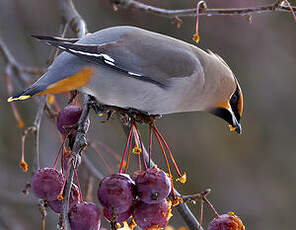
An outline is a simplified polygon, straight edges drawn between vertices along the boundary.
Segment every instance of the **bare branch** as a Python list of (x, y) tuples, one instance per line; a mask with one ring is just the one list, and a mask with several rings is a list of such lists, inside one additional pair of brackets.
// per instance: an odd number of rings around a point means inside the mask
[(78, 37), (83, 37), (87, 32), (87, 27), (85, 22), (77, 11), (72, 1), (73, 0), (58, 0), (59, 6), (61, 11), (61, 15), (64, 21), (64, 24), (68, 24), (69, 22), (69, 25), (72, 30), (72, 31), (76, 33)]
[[(200, 9), (199, 16), (233, 16), (238, 15), (242, 16), (258, 14), (269, 13), (276, 12), (276, 11), (289, 13), (290, 11), (289, 7), (280, 3), (283, 1), (275, 1), (275, 3), (256, 7), (234, 8), (222, 9), (218, 9), (210, 8)], [(152, 14), (173, 19), (173, 18), (186, 17), (196, 17), (196, 8), (188, 9), (172, 10), (160, 8), (152, 6), (133, 0), (110, 0), (111, 3), (126, 9), (138, 10), (143, 12)], [(291, 8), (296, 12), (296, 5)]]
[(86, 126), (85, 124), (87, 121), (90, 108), (90, 105), (92, 101), (91, 97), (87, 95), (83, 95), (85, 96), (83, 109), (82, 112), (81, 116), (78, 123), (77, 133), (75, 139), (74, 145), (73, 145), (71, 157), (69, 161), (69, 162), (73, 161), (75, 169), (73, 168), (71, 163), (67, 174), (67, 179), (64, 190), (63, 196), (62, 209), (61, 213), (64, 225), (64, 229), (66, 230), (70, 230), (70, 228), (68, 216), (69, 198), (74, 175), (74, 170), (76, 170), (79, 164), (79, 160), (81, 152), (86, 148), (87, 144), (86, 135), (85, 137), (86, 132), (85, 128)]

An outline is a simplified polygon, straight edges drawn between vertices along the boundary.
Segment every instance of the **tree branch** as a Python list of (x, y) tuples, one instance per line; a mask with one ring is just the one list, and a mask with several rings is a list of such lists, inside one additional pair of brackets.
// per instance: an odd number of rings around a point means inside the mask
[[(275, 3), (256, 7), (234, 8), (223, 9), (205, 8), (201, 8), (199, 14), (201, 16), (233, 16), (238, 15), (242, 16), (258, 14), (269, 13), (276, 12), (276, 11), (289, 13), (291, 8), (281, 3), (284, 1), (275, 1)], [(110, 0), (111, 3), (115, 5), (126, 9), (137, 10), (147, 13), (153, 14), (158, 16), (170, 18), (183, 17), (196, 17), (196, 8), (188, 9), (172, 10), (160, 8), (152, 6), (139, 2), (135, 0)], [(295, 13), (296, 11), (296, 6), (291, 7)]]
[(60, 9), (62, 18), (65, 24), (69, 23), (69, 25), (73, 32), (76, 33), (79, 38), (83, 37), (88, 31), (87, 28), (85, 21), (82, 18), (76, 9), (72, 1), (73, 0), (58, 0), (58, 4)]
[[(86, 149), (87, 143), (86, 137), (85, 135), (87, 130), (85, 130), (86, 125), (85, 124), (87, 121), (90, 108), (92, 101), (91, 97), (88, 95), (84, 95), (84, 104), (81, 116), (78, 122), (77, 135), (76, 133), (75, 141), (73, 146), (70, 160), (69, 169), (67, 173), (67, 177), (65, 186), (63, 194), (62, 210), (61, 213), (64, 225), (64, 229), (66, 230), (70, 230), (70, 227), (68, 218), (69, 198), (74, 175), (74, 171), (78, 168), (79, 164), (79, 160), (81, 152)], [(73, 168), (71, 162), (75, 163), (73, 164), (75, 168)]]

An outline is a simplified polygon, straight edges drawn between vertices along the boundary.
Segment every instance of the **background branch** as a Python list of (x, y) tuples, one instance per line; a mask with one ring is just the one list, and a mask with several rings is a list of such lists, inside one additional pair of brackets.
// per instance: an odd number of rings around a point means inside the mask
[[(256, 7), (234, 8), (230, 8), (226, 9), (222, 8), (221, 9), (213, 8), (204, 8), (200, 9), (199, 16), (233, 16), (237, 15), (244, 16), (248, 15), (268, 13), (276, 12), (284, 12), (289, 13), (290, 11), (289, 7), (280, 3), (284, 1), (275, 1), (274, 3), (266, 5)], [(137, 10), (148, 13), (164, 17), (172, 18), (179, 17), (196, 17), (196, 8), (188, 9), (173, 10), (155, 7), (133, 0), (110, 0), (112, 4), (126, 9)], [(292, 6), (293, 10), (296, 11), (296, 6)]]

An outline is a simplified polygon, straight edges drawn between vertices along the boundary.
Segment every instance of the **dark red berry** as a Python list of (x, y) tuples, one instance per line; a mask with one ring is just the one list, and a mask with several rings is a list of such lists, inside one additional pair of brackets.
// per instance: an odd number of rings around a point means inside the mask
[(98, 189), (97, 196), (102, 206), (109, 210), (113, 210), (116, 213), (122, 213), (126, 211), (131, 208), (134, 196), (133, 193), (133, 189), (134, 183), (131, 179), (129, 175), (125, 174), (114, 174), (104, 178), (100, 183)]
[(76, 204), (70, 209), (68, 214), (71, 230), (97, 230), (99, 229), (101, 224), (100, 215), (100, 211), (98, 207), (93, 203), (89, 202), (81, 202)]
[(41, 199), (50, 201), (55, 200), (56, 200), (63, 186), (64, 178), (64, 177), (60, 172), (53, 168), (42, 168), (44, 169), (40, 169), (33, 175), (31, 186), (32, 184), (32, 190), (35, 196)]
[(242, 222), (238, 216), (237, 216), (232, 212), (228, 212), (227, 214), (223, 214), (219, 216), (210, 222), (207, 229), (210, 230), (245, 230), (245, 228)]
[(73, 105), (69, 105), (59, 112), (57, 117), (56, 122), (57, 127), (61, 134), (66, 135), (68, 132), (67, 128), (69, 128), (77, 123), (81, 115), (82, 111), (81, 107)]
[(126, 211), (122, 213), (116, 213), (111, 210), (109, 210), (105, 208), (103, 208), (103, 214), (105, 218), (109, 221), (118, 222), (122, 222), (127, 220), (131, 215), (131, 209), (129, 209)]
[(139, 200), (133, 207), (132, 214), (135, 221), (138, 226), (143, 229), (156, 229), (165, 228), (172, 214), (171, 213), (171, 203), (169, 202), (165, 199), (164, 198), (161, 202), (153, 204), (147, 204), (142, 201)]
[[(74, 184), (72, 184), (69, 200), (69, 208), (71, 208), (71, 207), (79, 202), (79, 191), (78, 187)], [(49, 201), (48, 202), (49, 207), (55, 212), (58, 213), (60, 213), (62, 204), (62, 200), (55, 199), (57, 200)]]
[(157, 203), (168, 197), (168, 196), (171, 191), (171, 182), (169, 178), (164, 171), (161, 170), (156, 167), (152, 167), (154, 168), (148, 168), (146, 171), (142, 171), (142, 173), (139, 173), (135, 181), (136, 185), (136, 189), (138, 193), (140, 199), (146, 203)]
[[(82, 112), (82, 108), (78, 106), (74, 105), (69, 105), (59, 112), (56, 120), (56, 124), (58, 129), (61, 134), (66, 135), (71, 132), (71, 128), (75, 128), (74, 126), (76, 125), (79, 120), (80, 117)], [(85, 130), (88, 130), (90, 122), (89, 119), (88, 119), (85, 124)], [(75, 133), (75, 132), (76, 131), (72, 132)]]

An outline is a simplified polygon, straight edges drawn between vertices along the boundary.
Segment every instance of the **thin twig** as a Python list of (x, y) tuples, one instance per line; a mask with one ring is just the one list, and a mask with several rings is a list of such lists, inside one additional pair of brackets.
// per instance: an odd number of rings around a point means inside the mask
[(92, 163), (85, 154), (84, 156), (83, 154), (82, 158), (85, 163), (86, 166), (90, 172), (93, 176), (100, 180), (104, 178), (104, 176)]
[[(278, 3), (280, 1), (275, 1), (275, 3), (254, 7), (234, 8), (222, 9), (212, 8), (200, 9), (199, 16), (233, 16), (238, 15), (243, 16), (257, 14), (269, 13), (277, 11), (289, 13), (291, 8)], [(167, 9), (160, 8), (152, 6), (133, 0), (110, 0), (111, 3), (126, 9), (138, 10), (147, 13), (169, 18), (184, 17), (194, 17), (196, 14), (196, 8), (188, 9), (171, 10)], [(292, 6), (292, 10), (296, 11), (296, 6)]]
[(69, 24), (69, 25), (73, 32), (77, 34), (77, 36), (81, 38), (82, 37), (87, 33), (87, 27), (85, 22), (77, 11), (72, 1), (73, 0), (58, 0), (58, 4), (61, 12), (62, 19), (64, 20), (64, 24), (70, 23)]
[(34, 131), (35, 145), (35, 153), (33, 163), (33, 172), (39, 169), (40, 167), (40, 147), (39, 143), (40, 143), (39, 139), (40, 135), (39, 136), (40, 131), (41, 117), (42, 119), (43, 112), (45, 108), (46, 100), (46, 95), (44, 95), (40, 97), (39, 105), (34, 122), (34, 127), (35, 127)]
[(27, 74), (34, 75), (39, 75), (39, 74), (44, 72), (44, 69), (28, 67), (23, 65), (19, 64), (11, 53), (6, 45), (2, 40), (0, 37), (0, 53), (2, 53), (2, 55), (6, 63), (6, 74), (10, 76), (15, 76), (19, 78), (22, 82), (24, 85), (30, 82), (31, 80), (28, 76)]

